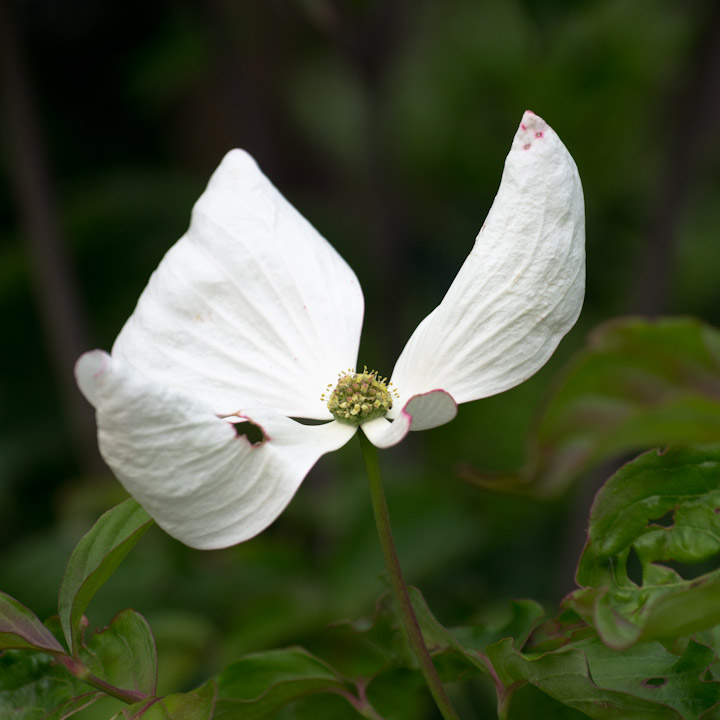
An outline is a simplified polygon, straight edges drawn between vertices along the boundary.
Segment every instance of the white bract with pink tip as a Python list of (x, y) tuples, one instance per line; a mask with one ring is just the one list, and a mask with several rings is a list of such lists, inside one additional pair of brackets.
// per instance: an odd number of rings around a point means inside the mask
[[(230, 546), (253, 537), (278, 518), (319, 456), (342, 447), (360, 427), (374, 445), (387, 448), (401, 441), (409, 431), (433, 428), (454, 419), (458, 404), (493, 395), (521, 383), (543, 366), (577, 318), (583, 301), (585, 276), (583, 195), (576, 165), (555, 132), (539, 117), (527, 111), (513, 142), (495, 201), (469, 255), (439, 306), (421, 322), (404, 348), (390, 377), (396, 394), (387, 415), (351, 424), (334, 419), (321, 395), (339, 374), (356, 365), (363, 315), (363, 294), (353, 270), (263, 175), (249, 154), (236, 149), (227, 154), (194, 207), (189, 230), (163, 258), (109, 354), (97, 349), (82, 356), (75, 367), (78, 385), (96, 410), (100, 451), (122, 484), (169, 534), (192, 547), (206, 549)], [(249, 420), (262, 430), (263, 441), (253, 443), (232, 424)], [(306, 425), (292, 418), (328, 422)]]

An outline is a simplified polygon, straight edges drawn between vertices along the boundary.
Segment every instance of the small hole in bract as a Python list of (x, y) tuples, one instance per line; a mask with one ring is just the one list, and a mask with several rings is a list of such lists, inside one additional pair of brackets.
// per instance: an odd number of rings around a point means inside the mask
[(673, 527), (675, 523), (675, 507), (667, 512), (663, 515), (657, 518), (653, 518), (648, 520), (648, 526), (652, 526), (651, 525), (669, 528)]
[(232, 422), (237, 437), (245, 437), (252, 446), (255, 447), (262, 445), (265, 441), (266, 437), (261, 427), (248, 420), (244, 419), (237, 422)]
[(666, 685), (668, 681), (668, 677), (657, 676), (659, 677), (654, 677), (648, 678), (642, 681), (642, 685), (649, 688), (658, 688)]

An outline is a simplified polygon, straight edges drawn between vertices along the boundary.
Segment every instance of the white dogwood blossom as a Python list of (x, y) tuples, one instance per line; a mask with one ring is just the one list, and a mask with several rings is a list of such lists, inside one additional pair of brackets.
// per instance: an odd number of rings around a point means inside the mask
[[(583, 301), (585, 276), (583, 195), (576, 165), (555, 132), (539, 117), (527, 111), (513, 141), (495, 200), (471, 251), (441, 303), (417, 326), (396, 363), (389, 386), (375, 373), (355, 370), (363, 316), (363, 294), (353, 270), (266, 178), (246, 151), (228, 152), (193, 209), (189, 230), (162, 259), (109, 354), (98, 349), (83, 355), (75, 366), (78, 386), (96, 410), (100, 452), (123, 485), (170, 535), (195, 548), (221, 548), (247, 540), (271, 524), (288, 504), (305, 476), (321, 455), (342, 447), (359, 428), (379, 448), (399, 443), (409, 431), (437, 427), (455, 418), (458, 404), (497, 394), (524, 381), (542, 366), (577, 319)], [(247, 437), (248, 421), (262, 432), (255, 442)]]

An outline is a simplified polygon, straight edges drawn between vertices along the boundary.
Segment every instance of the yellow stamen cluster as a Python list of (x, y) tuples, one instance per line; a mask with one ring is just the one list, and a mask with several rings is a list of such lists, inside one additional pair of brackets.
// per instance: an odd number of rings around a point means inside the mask
[(327, 385), (327, 392), (322, 395), (322, 401), (327, 400), (327, 406), (332, 415), (340, 422), (354, 425), (358, 425), (376, 418), (385, 416), (392, 406), (392, 395), (388, 385), (387, 378), (380, 378), (375, 370), (368, 371), (366, 366), (361, 374), (350, 369), (345, 373), (340, 373), (338, 381), (333, 390), (329, 392), (333, 384)]

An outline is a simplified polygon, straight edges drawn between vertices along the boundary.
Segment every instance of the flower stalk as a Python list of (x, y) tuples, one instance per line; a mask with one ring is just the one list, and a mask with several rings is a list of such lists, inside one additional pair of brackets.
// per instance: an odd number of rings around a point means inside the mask
[(373, 509), (380, 542), (392, 589), (399, 607), (404, 626), (409, 642), (418, 661), (428, 687), (442, 715), (445, 720), (459, 720), (459, 716), (453, 706), (441, 682), (424, 641), (418, 620), (413, 608), (402, 572), (394, 543), (387, 504), (382, 484), (380, 469), (376, 447), (366, 438), (364, 432), (358, 432), (368, 478)]

